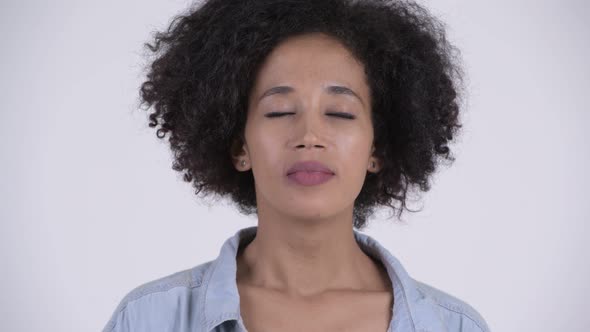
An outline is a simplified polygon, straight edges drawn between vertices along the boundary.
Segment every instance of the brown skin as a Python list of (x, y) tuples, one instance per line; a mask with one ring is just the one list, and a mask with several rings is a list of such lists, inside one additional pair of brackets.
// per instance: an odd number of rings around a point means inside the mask
[[(381, 162), (371, 154), (374, 150), (370, 93), (363, 67), (340, 42), (324, 34), (315, 33), (290, 38), (276, 47), (265, 61), (257, 76), (250, 98), (241, 154), (234, 155), (236, 169), (240, 171), (252, 170), (255, 180), (258, 214), (258, 230), (255, 239), (237, 255), (237, 281), (240, 292), (242, 315), (251, 332), (258, 326), (285, 328), (285, 324), (310, 331), (322, 326), (324, 330), (355, 324), (362, 330), (368, 328), (385, 330), (389, 323), (393, 298), (389, 277), (381, 264), (364, 253), (354, 239), (352, 223), (354, 201), (361, 189), (367, 172), (379, 172)], [(307, 187), (291, 183), (285, 175), (292, 163), (304, 160), (318, 160), (333, 170), (336, 176), (323, 184)], [(328, 93), (324, 88), (329, 85), (345, 86), (358, 95)], [(261, 97), (269, 88), (288, 85), (294, 91)], [(294, 114), (273, 118), (264, 117), (268, 112), (294, 112)], [(355, 119), (340, 118), (330, 112), (343, 112), (354, 115)], [(298, 320), (298, 316), (310, 317), (315, 314), (318, 320)], [(365, 323), (358, 321), (359, 313), (364, 313)], [(277, 314), (277, 308), (284, 308), (286, 315)]]

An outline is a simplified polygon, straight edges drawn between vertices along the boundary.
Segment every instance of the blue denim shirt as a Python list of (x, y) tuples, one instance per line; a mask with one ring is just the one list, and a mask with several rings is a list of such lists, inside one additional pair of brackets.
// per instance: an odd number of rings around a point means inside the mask
[[(236, 258), (240, 244), (250, 240), (256, 235), (257, 225), (240, 230), (224, 242), (217, 258), (194, 267), (144, 284), (130, 291), (121, 301), (102, 332), (126, 332), (130, 331), (145, 332), (211, 332), (247, 331), (240, 315), (240, 304), (236, 278), (237, 267)], [(445, 331), (480, 332), (490, 331), (487, 324), (480, 314), (467, 303), (444, 292), (410, 277), (397, 259), (373, 238), (354, 229), (355, 239), (366, 254), (381, 261), (385, 267), (392, 282), (394, 301), (391, 321), (387, 332), (441, 332)]]

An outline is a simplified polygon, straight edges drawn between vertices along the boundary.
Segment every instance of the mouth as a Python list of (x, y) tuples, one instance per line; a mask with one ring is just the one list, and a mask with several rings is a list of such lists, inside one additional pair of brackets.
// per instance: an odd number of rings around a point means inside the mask
[(316, 172), (329, 174), (334, 175), (334, 171), (327, 166), (318, 161), (312, 160), (304, 161), (297, 162), (292, 165), (287, 172), (287, 176), (294, 173), (299, 172)]
[(311, 160), (307, 161), (298, 162), (292, 165), (287, 172), (287, 177), (294, 183), (299, 185), (308, 186), (319, 185), (331, 179), (335, 174), (333, 170), (318, 161)]
[(331, 179), (335, 175), (331, 173), (318, 172), (298, 171), (293, 173), (292, 173), (287, 176), (293, 183), (304, 186), (312, 186), (321, 184)]

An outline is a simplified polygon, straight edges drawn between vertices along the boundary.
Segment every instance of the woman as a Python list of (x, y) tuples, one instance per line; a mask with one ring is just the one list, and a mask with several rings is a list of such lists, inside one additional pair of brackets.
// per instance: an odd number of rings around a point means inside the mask
[(376, 207), (386, 205), (402, 214), (408, 189), (416, 185), (424, 191), (429, 189), (429, 175), (434, 171), (440, 157), (452, 159), (447, 145), (459, 129), (457, 92), (460, 77), (451, 46), (446, 42), (441, 24), (415, 3), (389, 1), (303, 0), (209, 0), (193, 11), (176, 19), (167, 32), (155, 34), (155, 43), (147, 45), (157, 54), (140, 92), (144, 102), (154, 110), (149, 117), (160, 138), (170, 134), (169, 141), (175, 156), (173, 168), (184, 173), (184, 180), (193, 183), (197, 193), (228, 195), (243, 213), (257, 215), (258, 226), (241, 229), (225, 242), (217, 259), (137, 287), (123, 299), (103, 331), (489, 331), (485, 321), (474, 308), (459, 299), (411, 278), (396, 258), (372, 238), (354, 229), (362, 229)]

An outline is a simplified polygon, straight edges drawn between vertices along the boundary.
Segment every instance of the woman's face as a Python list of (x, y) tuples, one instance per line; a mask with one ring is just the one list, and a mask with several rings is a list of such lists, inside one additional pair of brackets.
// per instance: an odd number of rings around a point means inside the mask
[[(370, 95), (362, 64), (356, 61), (345, 47), (336, 40), (321, 33), (293, 37), (278, 45), (264, 62), (257, 76), (249, 101), (242, 156), (236, 156), (235, 166), (238, 170), (245, 171), (251, 168), (254, 175), (258, 209), (271, 209), (290, 216), (305, 219), (325, 218), (339, 214), (352, 212), (353, 204), (363, 185), (367, 171), (377, 172), (380, 167), (379, 161), (371, 156), (373, 145), (373, 127), (371, 122)], [(300, 172), (287, 176), (292, 165), (300, 161), (318, 161), (329, 168), (333, 174), (323, 183), (312, 185), (304, 181), (320, 178), (326, 173)], [(281, 116), (269, 117), (271, 112), (288, 113)], [(241, 166), (241, 160), (245, 160), (247, 165)], [(373, 161), (376, 167), (370, 167)]]

